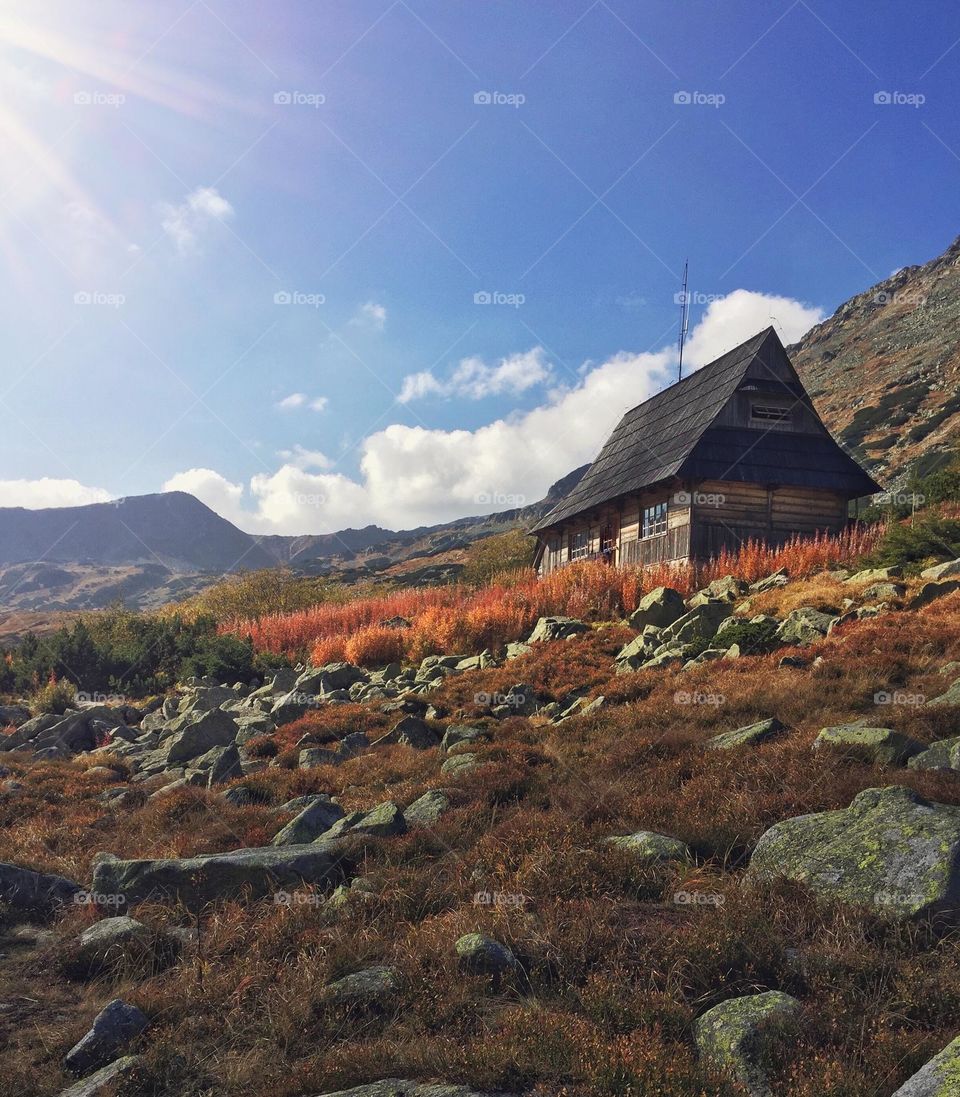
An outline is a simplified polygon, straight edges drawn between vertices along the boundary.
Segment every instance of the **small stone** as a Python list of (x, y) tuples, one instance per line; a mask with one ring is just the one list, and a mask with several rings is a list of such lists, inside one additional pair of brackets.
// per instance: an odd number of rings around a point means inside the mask
[(629, 835), (609, 837), (606, 841), (617, 848), (651, 864), (673, 861), (693, 861), (693, 856), (689, 847), (681, 840), (654, 832), (640, 831)]
[(455, 948), (461, 968), (475, 974), (484, 974), (499, 975), (514, 968), (517, 962), (513, 952), (506, 946), (491, 938), (479, 933), (472, 933), (460, 937), (455, 944)]
[(775, 718), (769, 718), (759, 722), (717, 735), (707, 740), (706, 748), (726, 750), (742, 746), (753, 746), (778, 736), (786, 730), (786, 726)]
[(343, 808), (324, 795), (318, 795), (311, 803), (306, 806), (276, 834), (271, 843), (274, 847), (305, 844), (312, 842), (327, 831), (339, 820), (346, 816)]
[(960, 1036), (949, 1044), (897, 1090), (891, 1097), (956, 1097), (960, 1090)]
[(397, 973), (389, 967), (381, 966), (369, 968), (343, 977), (324, 988), (321, 997), (326, 1004), (353, 1007), (372, 1007), (385, 1005), (395, 996), (399, 988)]
[(119, 999), (114, 999), (96, 1016), (90, 1029), (81, 1040), (67, 1054), (64, 1060), (65, 1068), (76, 1076), (81, 1076), (106, 1065), (124, 1048), (148, 1027), (149, 1021), (143, 1012)]
[(406, 808), (403, 813), (409, 827), (428, 827), (434, 824), (450, 807), (449, 797), (440, 789), (432, 789), (425, 793)]
[(902, 765), (911, 757), (922, 752), (923, 746), (911, 737), (893, 729), (847, 725), (823, 728), (812, 745), (815, 751), (826, 749), (840, 753), (849, 758), (889, 765)]

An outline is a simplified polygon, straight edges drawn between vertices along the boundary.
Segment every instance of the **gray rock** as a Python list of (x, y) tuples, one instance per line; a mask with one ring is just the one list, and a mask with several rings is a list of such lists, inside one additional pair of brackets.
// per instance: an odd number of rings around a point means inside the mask
[(230, 714), (219, 710), (194, 713), (178, 718), (179, 728), (164, 741), (166, 750), (166, 763), (172, 765), (199, 757), (215, 747), (224, 746), (233, 743), (238, 729), (236, 722)]
[(246, 848), (226, 853), (202, 855), (190, 858), (159, 860), (115, 860), (99, 862), (94, 869), (92, 890), (96, 893), (122, 896), (128, 906), (150, 898), (179, 900), (193, 907), (219, 899), (244, 895), (256, 899), (305, 884), (329, 885), (339, 882), (342, 872), (341, 854), (336, 843), (316, 842), (300, 846)]
[(323, 835), (323, 840), (333, 839), (347, 834), (354, 835), (368, 835), (378, 837), (388, 837), (406, 833), (407, 826), (404, 814), (393, 801), (385, 801), (369, 811), (357, 811), (344, 816), (332, 825)]
[(85, 1035), (67, 1054), (64, 1060), (65, 1069), (80, 1077), (106, 1065), (149, 1026), (149, 1020), (143, 1012), (119, 999), (113, 999), (95, 1018), (91, 1028)]
[(349, 1089), (319, 1095), (319, 1097), (511, 1097), (507, 1094), (497, 1094), (477, 1091), (461, 1085), (425, 1084), (399, 1079), (386, 1079)]
[(960, 559), (955, 559), (929, 567), (921, 572), (921, 578), (934, 581), (956, 577), (960, 577)]
[(279, 727), (300, 719), (309, 712), (317, 709), (321, 703), (315, 694), (294, 690), (278, 697), (270, 711), (270, 718)]
[(896, 1091), (892, 1097), (956, 1097), (960, 1090), (960, 1036), (949, 1044)]
[(516, 967), (517, 961), (512, 951), (505, 945), (485, 935), (478, 933), (472, 933), (460, 937), (455, 943), (455, 950), (461, 967), (469, 973), (499, 975)]
[(792, 611), (780, 625), (775, 634), (775, 638), (784, 644), (806, 646), (826, 636), (834, 618), (811, 607), (802, 607)]
[(74, 901), (74, 897), (83, 890), (80, 885), (62, 876), (40, 873), (8, 863), (0, 862), (0, 901), (17, 911), (49, 914), (59, 907)]
[(631, 626), (641, 632), (647, 624), (659, 628), (670, 625), (687, 612), (682, 596), (675, 589), (667, 587), (657, 587), (642, 597), (636, 610), (629, 616), (628, 621)]
[(541, 617), (527, 641), (528, 644), (566, 639), (578, 634), (589, 631), (589, 626), (583, 622), (574, 618), (561, 616)]
[(350, 688), (353, 684), (367, 679), (367, 673), (359, 667), (349, 663), (336, 663), (323, 666), (320, 682), (322, 694), (327, 694), (332, 692)]
[(428, 827), (434, 824), (450, 807), (449, 797), (440, 789), (430, 789), (402, 811), (408, 827)]
[(429, 749), (438, 745), (440, 741), (437, 733), (422, 720), (415, 716), (409, 715), (403, 718), (385, 735), (379, 739), (378, 743), (402, 744), (410, 746), (418, 750)]
[(449, 752), (455, 748), (463, 745), (474, 744), (489, 738), (489, 733), (486, 729), (464, 725), (450, 725), (446, 729), (440, 745), (443, 752)]
[(90, 970), (102, 969), (123, 958), (131, 947), (149, 949), (151, 941), (151, 932), (143, 923), (126, 916), (103, 918), (83, 932), (78, 940), (76, 954), (78, 964)]
[(212, 788), (220, 784), (224, 784), (236, 778), (244, 776), (239, 752), (235, 744), (231, 743), (224, 747), (214, 748), (210, 762), (207, 772), (207, 781), (208, 787)]
[(923, 746), (909, 736), (893, 729), (869, 727), (857, 724), (823, 728), (812, 745), (815, 751), (829, 750), (860, 761), (890, 765), (902, 765), (911, 757), (923, 752)]
[(865, 583), (881, 581), (903, 577), (903, 568), (899, 565), (894, 565), (889, 567), (863, 570), (856, 573), (844, 581), (850, 584)]
[(866, 600), (878, 602), (887, 602), (899, 600), (906, 593), (906, 586), (902, 583), (885, 581), (873, 584), (861, 592), (861, 597)]
[(758, 1060), (773, 1031), (791, 1020), (801, 1008), (798, 1000), (777, 990), (724, 1001), (699, 1018), (694, 1027), (694, 1037), (701, 1057), (715, 1067), (727, 1072), (753, 1097), (774, 1097)]
[(479, 764), (478, 755), (474, 753), (466, 752), (452, 755), (445, 760), (440, 769), (441, 774), (449, 776), (459, 776), (467, 773), (477, 768)]
[(673, 641), (684, 644), (700, 640), (709, 640), (716, 634), (721, 624), (730, 615), (730, 605), (726, 602), (717, 600), (715, 601), (706, 601), (694, 607), (663, 629), (661, 638), (665, 643)]
[(339, 820), (345, 817), (345, 812), (339, 804), (333, 803), (328, 796), (318, 795), (310, 804), (306, 806), (288, 823), (278, 832), (271, 842), (273, 846), (290, 846), (310, 843), (327, 831)]
[(506, 644), (505, 659), (511, 660), (529, 653), (532, 649), (529, 644), (522, 642), (511, 642)]
[(780, 568), (775, 572), (768, 576), (750, 585), (750, 591), (754, 593), (760, 593), (786, 585), (789, 581), (789, 571), (785, 568)]
[(954, 922), (960, 912), (960, 808), (930, 802), (908, 788), (893, 786), (866, 790), (855, 797), (849, 808), (801, 816), (779, 822), (761, 836), (751, 859), (747, 876), (754, 880), (785, 878), (802, 884), (818, 895), (850, 905), (869, 907), (893, 921), (923, 916), (944, 916)]
[(907, 604), (907, 609), (918, 609), (935, 600), (960, 590), (960, 579), (950, 579), (937, 582), (927, 582), (911, 597)]
[(315, 747), (308, 747), (301, 750), (298, 757), (298, 767), (302, 769), (308, 769), (324, 765), (336, 765), (341, 760), (335, 751), (327, 748)]
[(960, 736), (934, 742), (925, 750), (910, 758), (906, 764), (911, 768), (917, 769), (950, 770), (960, 770)]
[(787, 729), (777, 718), (769, 718), (759, 722), (717, 735), (707, 740), (706, 748), (724, 750), (736, 748), (742, 746), (753, 746), (779, 736)]
[(107, 1094), (122, 1092), (117, 1089), (117, 1083), (132, 1076), (143, 1061), (142, 1056), (126, 1056), (118, 1059), (61, 1092), (59, 1097), (103, 1097)]

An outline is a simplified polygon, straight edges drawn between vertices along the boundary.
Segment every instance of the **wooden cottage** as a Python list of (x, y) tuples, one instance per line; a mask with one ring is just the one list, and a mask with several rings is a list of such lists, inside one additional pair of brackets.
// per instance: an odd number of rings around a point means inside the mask
[(820, 419), (775, 330), (771, 327), (626, 413), (580, 482), (532, 531), (538, 537), (537, 565), (543, 575), (574, 560), (598, 557), (623, 565), (710, 558), (725, 548), (733, 550), (751, 539), (778, 545), (794, 534), (841, 531), (848, 522), (848, 501), (882, 490), (839, 446)]

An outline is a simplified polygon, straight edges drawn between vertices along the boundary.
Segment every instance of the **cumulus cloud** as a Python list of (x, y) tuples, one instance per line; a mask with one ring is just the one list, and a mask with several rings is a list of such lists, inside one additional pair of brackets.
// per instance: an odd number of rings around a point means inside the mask
[(476, 400), (505, 393), (518, 394), (551, 379), (552, 373), (543, 347), (535, 347), (528, 351), (503, 358), (493, 365), (488, 364), (478, 357), (469, 357), (462, 360), (447, 378), (439, 378), (431, 371), (424, 371), (406, 376), (403, 381), (398, 401), (403, 404), (432, 395), (443, 397), (463, 397)]
[(0, 480), (0, 507), (18, 507), (33, 509), (74, 506), (106, 502), (113, 497), (104, 489), (86, 486), (74, 479), (62, 479), (43, 478), (34, 480)]
[(198, 187), (187, 195), (179, 205), (164, 204), (160, 206), (162, 228), (174, 243), (181, 254), (186, 254), (196, 250), (199, 237), (212, 220), (223, 221), (233, 216), (234, 208), (214, 187)]
[(370, 327), (381, 332), (385, 326), (387, 318), (387, 311), (384, 305), (370, 301), (361, 306), (350, 322), (354, 325)]
[[(675, 380), (676, 351), (668, 346), (656, 353), (620, 353), (599, 364), (586, 364), (575, 383), (550, 388), (542, 405), (521, 415), (500, 419), (474, 430), (443, 431), (394, 424), (367, 437), (361, 446), (360, 477), (352, 478), (321, 462), (310, 463), (303, 458), (309, 451), (291, 451), (276, 473), (254, 476), (246, 489), (209, 470), (191, 470), (168, 482), (197, 495), (216, 510), (251, 532), (317, 533), (374, 523), (400, 529), (519, 506), (542, 498), (550, 484), (573, 469), (591, 460), (624, 412)], [(819, 310), (787, 298), (739, 291), (711, 304), (690, 337), (690, 369), (701, 366), (773, 322), (785, 342), (794, 341), (823, 316)], [(507, 362), (523, 362), (546, 370), (546, 352), (539, 346), (462, 380), (462, 391), (502, 384), (500, 391), (511, 391), (507, 377), (516, 375), (512, 365), (496, 383), (490, 377)]]

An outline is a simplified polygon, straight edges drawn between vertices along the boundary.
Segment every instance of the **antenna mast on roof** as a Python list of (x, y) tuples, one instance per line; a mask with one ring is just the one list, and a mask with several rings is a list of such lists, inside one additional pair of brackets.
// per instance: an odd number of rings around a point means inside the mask
[(688, 260), (685, 260), (683, 278), (682, 289), (678, 299), (681, 306), (681, 315), (679, 339), (679, 352), (678, 381), (682, 380), (682, 369), (684, 346), (688, 328), (689, 297), (688, 292)]

